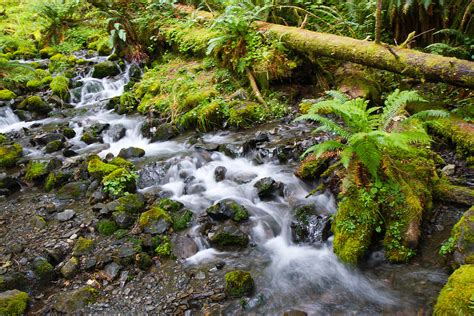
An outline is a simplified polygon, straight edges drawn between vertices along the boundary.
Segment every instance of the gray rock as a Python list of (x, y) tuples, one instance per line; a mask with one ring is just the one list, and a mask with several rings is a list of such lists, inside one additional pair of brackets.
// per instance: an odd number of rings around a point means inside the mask
[(61, 212), (56, 215), (56, 219), (60, 221), (61, 222), (67, 221), (73, 218), (75, 215), (76, 214), (74, 210), (70, 209), (66, 209), (65, 211)]
[(122, 267), (116, 263), (115, 262), (111, 262), (105, 266), (103, 271), (105, 276), (109, 281), (113, 281), (116, 278)]
[(226, 168), (222, 166), (217, 166), (214, 171), (214, 175), (216, 182), (219, 182), (224, 180), (226, 175), (227, 170)]
[(197, 253), (198, 249), (196, 244), (193, 239), (188, 236), (182, 236), (178, 235), (172, 239), (172, 243), (173, 245), (172, 250), (174, 255), (179, 259), (183, 259), (188, 258)]
[(452, 176), (454, 175), (456, 166), (453, 164), (449, 164), (442, 168), (441, 172), (447, 176)]
[(79, 263), (78, 259), (75, 257), (73, 257), (67, 261), (63, 266), (60, 271), (63, 276), (67, 279), (71, 279), (72, 278), (78, 273)]
[(130, 148), (125, 148), (121, 149), (118, 156), (126, 159), (135, 158), (140, 158), (144, 156), (145, 155), (145, 151), (143, 149), (135, 147), (128, 147)]
[(53, 305), (53, 309), (58, 312), (69, 314), (76, 314), (76, 312), (82, 309), (87, 305), (93, 303), (96, 299), (98, 295), (97, 290), (90, 286), (86, 286), (72, 291), (63, 292), (59, 293), (56, 299), (56, 303)]
[(284, 186), (281, 182), (276, 181), (270, 177), (266, 177), (257, 181), (254, 185), (254, 186), (257, 190), (259, 198), (264, 199), (266, 198), (270, 198), (277, 195), (283, 196), (283, 192)]
[(133, 217), (129, 213), (122, 211), (120, 212), (118, 211), (113, 213), (113, 218), (117, 225), (121, 228), (129, 228), (134, 222), (135, 218)]

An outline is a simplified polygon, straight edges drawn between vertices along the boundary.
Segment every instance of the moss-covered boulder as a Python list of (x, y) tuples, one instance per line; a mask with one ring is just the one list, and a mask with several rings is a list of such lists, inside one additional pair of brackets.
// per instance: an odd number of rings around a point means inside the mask
[(106, 219), (102, 219), (97, 223), (96, 228), (99, 233), (103, 235), (108, 236), (112, 235), (114, 232), (118, 230), (118, 227), (115, 221), (110, 220)]
[(250, 273), (245, 271), (240, 270), (237, 270), (226, 273), (225, 278), (225, 291), (228, 296), (232, 298), (240, 298), (244, 296), (250, 296), (254, 290), (255, 284), (254, 286), (254, 281)]
[(212, 233), (209, 239), (211, 245), (216, 248), (220, 250), (236, 250), (245, 248), (249, 244), (249, 239), (248, 235), (241, 231), (235, 224), (227, 222), (219, 226), (216, 231)]
[(135, 167), (133, 163), (129, 161), (124, 158), (120, 157), (115, 157), (109, 161), (110, 164), (115, 165), (119, 167), (124, 168), (129, 170), (133, 170), (134, 168)]
[(49, 282), (53, 280), (56, 276), (56, 273), (52, 264), (48, 262), (48, 260), (42, 257), (36, 257), (33, 263), (33, 271), (36, 277), (42, 282)]
[(31, 160), (28, 164), (26, 168), (25, 179), (27, 181), (32, 181), (39, 182), (43, 180), (48, 174), (48, 162), (40, 161), (35, 161)]
[(117, 113), (120, 114), (132, 113), (138, 104), (138, 101), (131, 92), (126, 92), (120, 96), (120, 102), (116, 104), (114, 108)]
[(328, 168), (329, 164), (329, 159), (324, 157), (317, 157), (315, 154), (309, 155), (301, 162), (296, 171), (295, 174), (298, 178), (305, 180), (314, 180), (319, 178), (324, 171)]
[(256, 123), (262, 122), (266, 116), (265, 107), (257, 103), (240, 101), (236, 101), (231, 103), (229, 111), (229, 117), (228, 121), (231, 126), (242, 128), (247, 128), (252, 126)]
[(50, 84), (50, 87), (54, 95), (58, 96), (60, 98), (64, 101), (68, 100), (70, 95), (69, 90), (69, 79), (63, 76), (57, 76), (55, 77), (54, 77)]
[(442, 245), (440, 252), (443, 255), (452, 254), (455, 266), (466, 264), (474, 264), (474, 205), (469, 210), (465, 212), (459, 221), (455, 225), (452, 230), (450, 238)]
[(188, 227), (193, 218), (193, 213), (189, 210), (184, 208), (184, 206), (182, 203), (166, 198), (162, 199), (155, 204), (162, 209), (171, 216), (172, 221), (173, 225), (173, 229), (176, 231), (180, 231)]
[(73, 249), (73, 255), (76, 256), (81, 256), (93, 252), (91, 251), (95, 248), (95, 244), (94, 240), (88, 238), (80, 237), (79, 238), (76, 242)]
[(89, 184), (88, 182), (80, 181), (76, 181), (78, 182), (73, 182), (65, 184), (65, 185), (58, 190), (57, 194), (58, 198), (63, 199), (78, 199), (84, 196), (87, 190)]
[(441, 179), (434, 187), (434, 198), (440, 201), (450, 203), (454, 203), (463, 205), (468, 206), (474, 205), (474, 190), (470, 188), (458, 186), (450, 184), (447, 180)]
[(0, 92), (0, 101), (9, 101), (16, 98), (17, 97), (15, 93), (7, 89), (1, 89)]
[(30, 96), (26, 98), (18, 105), (18, 109), (28, 110), (28, 111), (40, 114), (46, 114), (52, 111), (52, 108), (38, 96)]
[(111, 76), (115, 76), (119, 74), (120, 74), (120, 70), (118, 66), (114, 63), (110, 61), (104, 61), (106, 62), (99, 63), (94, 66), (92, 76), (95, 78), (99, 78), (99, 79)]
[(102, 180), (103, 178), (119, 168), (117, 165), (106, 163), (102, 161), (99, 157), (95, 157), (89, 161), (87, 170), (91, 176), (99, 180)]
[(54, 310), (61, 313), (70, 314), (75, 314), (88, 305), (93, 303), (97, 300), (99, 293), (96, 289), (90, 286), (86, 286), (72, 291), (64, 292), (60, 293), (57, 298), (56, 302), (53, 307)]
[(47, 153), (51, 153), (56, 152), (64, 148), (64, 143), (60, 140), (56, 140), (49, 142), (45, 147), (45, 152)]
[(23, 149), (19, 144), (15, 143), (11, 145), (0, 145), (0, 168), (9, 168), (15, 166), (15, 165), (23, 154)]
[(474, 264), (468, 264), (462, 266), (458, 269), (450, 276), (446, 285), (444, 286), (439, 295), (434, 310), (433, 315), (439, 316), (450, 315), (472, 315), (472, 310), (474, 294)]
[(7, 315), (16, 316), (23, 315), (26, 310), (29, 297), (27, 293), (17, 290), (11, 290), (0, 293), (0, 315)]
[(45, 46), (47, 47), (42, 48), (39, 52), (41, 58), (49, 58), (57, 54), (57, 52), (55, 48), (49, 46)]
[(249, 213), (247, 209), (236, 202), (232, 200), (223, 200), (213, 205), (206, 209), (206, 213), (213, 219), (219, 221), (230, 219), (235, 220), (233, 221), (240, 222), (249, 219)]
[(122, 212), (126, 212), (130, 214), (138, 214), (142, 212), (144, 207), (145, 207), (145, 199), (143, 195), (138, 193), (134, 193), (136, 194), (129, 194), (119, 198), (118, 201), (118, 205), (116, 208), (117, 211)]
[(172, 220), (169, 214), (162, 209), (156, 206), (147, 211), (141, 214), (139, 220), (139, 226), (143, 229), (145, 233), (156, 234), (162, 234), (166, 232), (172, 224)]

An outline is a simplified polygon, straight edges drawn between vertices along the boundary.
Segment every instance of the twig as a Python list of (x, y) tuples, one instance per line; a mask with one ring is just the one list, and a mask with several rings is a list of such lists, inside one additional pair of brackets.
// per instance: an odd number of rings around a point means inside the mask
[(254, 76), (250, 70), (251, 69), (246, 68), (246, 70), (247, 76), (250, 82), (251, 87), (257, 99), (261, 104), (266, 105), (266, 103), (261, 94)]

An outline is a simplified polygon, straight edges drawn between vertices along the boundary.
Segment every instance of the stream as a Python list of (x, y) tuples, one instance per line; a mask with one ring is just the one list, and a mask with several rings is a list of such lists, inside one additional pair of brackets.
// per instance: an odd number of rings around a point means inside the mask
[[(180, 261), (186, 267), (193, 268), (222, 261), (228, 266), (250, 271), (256, 283), (256, 294), (246, 302), (248, 310), (263, 314), (280, 314), (286, 310), (302, 310), (311, 315), (334, 314), (390, 314), (398, 312), (405, 314), (427, 313), (448, 274), (443, 268), (433, 263), (433, 258), (415, 260), (413, 264), (393, 265), (386, 262), (378, 249), (373, 251), (365, 266), (358, 269), (350, 268), (338, 261), (331, 248), (332, 237), (325, 241), (317, 240), (310, 242), (296, 243), (292, 235), (295, 208), (314, 204), (318, 215), (325, 217), (336, 213), (335, 198), (329, 192), (307, 196), (314, 186), (303, 182), (294, 175), (297, 161), (281, 162), (275, 149), (281, 144), (294, 142), (295, 135), (309, 135), (310, 127), (302, 123), (267, 124), (251, 130), (239, 131), (221, 131), (205, 134), (187, 133), (170, 141), (152, 142), (140, 133), (144, 118), (138, 115), (119, 115), (107, 108), (107, 99), (121, 95), (130, 79), (130, 64), (123, 66), (121, 74), (112, 78), (92, 79), (92, 67), (87, 67), (73, 79), (69, 115), (27, 122), (20, 120), (9, 106), (0, 107), (0, 133), (32, 134), (35, 130), (40, 132), (61, 123), (67, 123), (77, 134), (69, 141), (70, 149), (79, 155), (94, 154), (104, 157), (109, 154), (117, 155), (122, 148), (137, 147), (145, 150), (145, 156), (134, 161), (139, 171), (138, 189), (143, 193), (155, 191), (182, 203), (195, 214), (195, 220), (210, 206), (220, 201), (232, 199), (249, 210), (250, 219), (240, 228), (250, 235), (250, 246), (240, 251), (221, 252), (211, 247), (201, 233), (201, 223), (197, 220), (185, 233), (197, 246), (196, 253)], [(283, 184), (282, 193), (270, 199), (260, 199), (254, 184), (267, 176)], [(84, 131), (93, 124), (104, 127), (103, 142), (88, 145), (80, 140)], [(46, 154), (41, 147), (22, 141), (26, 157), (38, 159), (65, 158), (59, 153)], [(239, 313), (240, 302), (234, 301), (225, 306), (226, 313)], [(215, 169), (225, 167), (225, 180), (216, 181)], [(94, 57), (86, 60), (92, 64), (106, 59)], [(322, 228), (316, 225), (311, 234), (320, 234)], [(223, 145), (230, 150), (225, 154), (220, 149)]]

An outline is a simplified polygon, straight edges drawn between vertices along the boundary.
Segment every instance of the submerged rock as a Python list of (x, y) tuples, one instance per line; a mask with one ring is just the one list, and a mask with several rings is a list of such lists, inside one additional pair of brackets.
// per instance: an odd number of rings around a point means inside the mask
[(227, 172), (227, 170), (226, 168), (222, 166), (219, 166), (215, 168), (214, 173), (214, 177), (217, 183), (224, 180)]
[(291, 224), (291, 228), (292, 238), (294, 242), (319, 243), (326, 241), (329, 237), (331, 233), (331, 223), (330, 216), (326, 216), (318, 215), (314, 206), (308, 205), (296, 209), (295, 214), (295, 220)]

